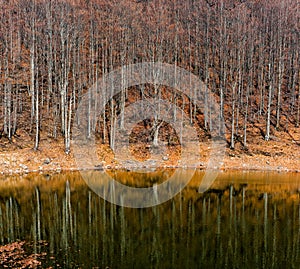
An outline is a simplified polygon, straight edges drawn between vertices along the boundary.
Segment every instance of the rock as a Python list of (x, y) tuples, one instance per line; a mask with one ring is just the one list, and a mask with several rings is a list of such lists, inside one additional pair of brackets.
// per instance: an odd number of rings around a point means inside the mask
[(43, 163), (44, 164), (48, 165), (49, 164), (51, 163), (51, 159), (50, 158), (46, 158)]
[(26, 165), (22, 164), (18, 165), (24, 170), (28, 170), (28, 167)]
[(270, 152), (262, 151), (261, 150), (261, 154), (268, 157), (271, 157), (271, 153)]
[(97, 164), (99, 165), (95, 165), (94, 169), (97, 170), (103, 170), (103, 165), (101, 164)]
[(61, 167), (56, 167), (55, 171), (57, 172), (61, 172), (62, 168), (61, 170)]

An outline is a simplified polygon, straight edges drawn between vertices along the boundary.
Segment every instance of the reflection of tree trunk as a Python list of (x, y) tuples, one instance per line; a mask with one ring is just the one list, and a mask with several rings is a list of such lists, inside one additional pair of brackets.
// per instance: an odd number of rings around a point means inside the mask
[(267, 238), (268, 232), (268, 194), (266, 193), (263, 194), (264, 206), (264, 249), (267, 250), (268, 248), (267, 244), (268, 244)]
[(36, 236), (37, 241), (40, 241), (41, 239), (41, 205), (40, 196), (40, 192), (38, 188), (37, 186), (35, 190), (36, 192), (36, 201), (37, 205), (36, 212), (36, 223), (33, 224), (36, 225)]

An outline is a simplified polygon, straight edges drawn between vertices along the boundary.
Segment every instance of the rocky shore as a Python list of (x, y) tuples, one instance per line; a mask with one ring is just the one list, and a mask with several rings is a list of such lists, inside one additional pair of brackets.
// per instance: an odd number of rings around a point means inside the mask
[[(246, 151), (239, 149), (231, 150), (227, 147), (221, 168), (223, 170), (250, 170), (269, 171), (300, 172), (300, 148), (298, 144), (287, 145), (286, 143), (275, 142), (269, 143), (263, 140), (261, 144), (257, 144)], [(63, 141), (53, 143), (53, 141), (43, 141), (40, 146), (39, 150), (35, 151), (31, 148), (11, 149), (8, 148), (0, 153), (0, 174), (4, 175), (37, 172), (43, 173), (48, 172), (73, 171), (83, 169), (77, 165), (72, 152), (68, 155), (64, 153)], [(120, 169), (124, 167), (114, 160), (114, 156), (108, 145), (100, 145), (97, 151), (99, 160), (99, 164), (91, 169)], [(183, 167), (176, 157), (171, 154), (162, 158), (161, 167)], [(202, 148), (201, 158), (197, 168), (205, 169), (209, 158), (209, 147), (204, 145)]]

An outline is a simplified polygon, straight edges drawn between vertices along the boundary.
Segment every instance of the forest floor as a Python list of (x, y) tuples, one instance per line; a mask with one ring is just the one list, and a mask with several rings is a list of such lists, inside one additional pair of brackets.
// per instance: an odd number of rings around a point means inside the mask
[[(249, 139), (247, 150), (238, 141), (234, 150), (226, 148), (221, 170), (256, 170), (293, 171), (300, 172), (300, 135), (299, 128), (293, 128), (288, 134), (283, 132), (274, 132), (270, 141), (266, 141), (261, 137), (256, 136)], [(72, 171), (82, 169), (76, 165), (76, 161), (72, 152), (68, 156), (64, 152), (64, 141), (60, 139), (47, 138), (40, 141), (39, 151), (33, 150), (33, 145), (32, 138), (27, 134), (21, 132), (18, 136), (14, 137), (12, 142), (8, 142), (3, 136), (0, 140), (0, 174), (13, 174), (35, 172), (47, 172)], [(97, 152), (99, 160), (99, 165), (105, 169), (118, 168), (123, 168), (114, 158), (114, 154), (108, 145), (102, 144), (97, 146)], [(175, 147), (171, 147), (161, 162), (161, 167), (181, 167), (180, 159), (179, 150)], [(211, 142), (200, 142), (200, 159), (199, 168), (205, 169), (209, 158)], [(139, 160), (146, 160), (149, 156), (149, 154), (143, 145), (134, 145), (132, 148), (133, 156)]]

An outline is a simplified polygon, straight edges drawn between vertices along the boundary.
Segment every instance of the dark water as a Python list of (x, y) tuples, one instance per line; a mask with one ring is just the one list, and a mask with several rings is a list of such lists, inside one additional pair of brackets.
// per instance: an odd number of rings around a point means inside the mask
[[(24, 178), (14, 177), (0, 180), (0, 245), (19, 240), (24, 240), (30, 243), (29, 252), (46, 253), (42, 260), (42, 267), (65, 268), (219, 268), (300, 268), (300, 176), (295, 174), (261, 173), (239, 173), (223, 173), (208, 192), (203, 194), (197, 193), (197, 187), (202, 174), (198, 173), (188, 186), (173, 199), (161, 205), (152, 208), (138, 209), (125, 208), (110, 204), (92, 192), (77, 173), (72, 173), (53, 175), (31, 175)], [(129, 173), (121, 173), (119, 177), (135, 177)]]

